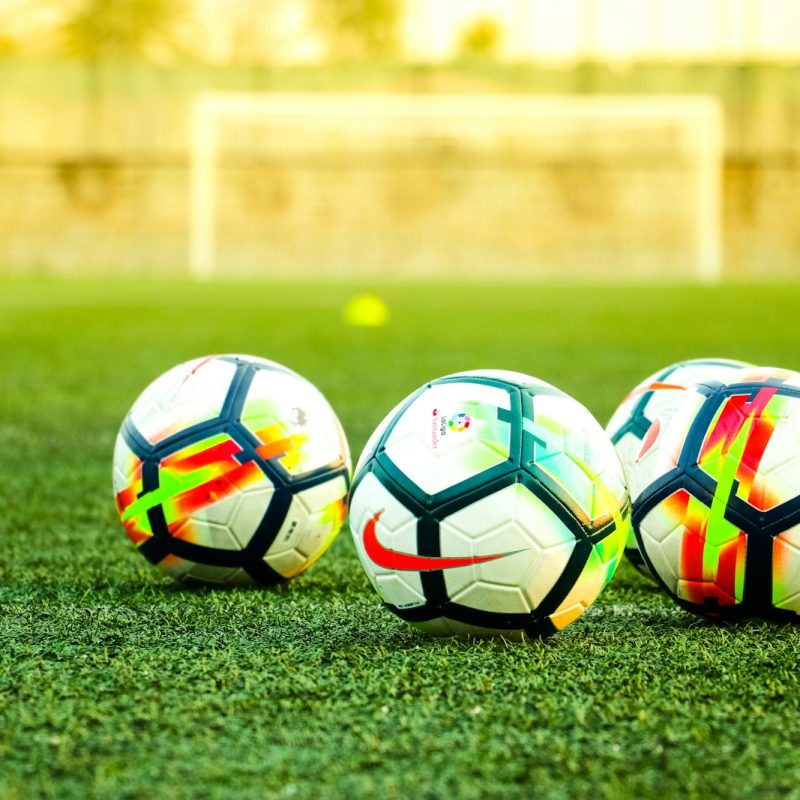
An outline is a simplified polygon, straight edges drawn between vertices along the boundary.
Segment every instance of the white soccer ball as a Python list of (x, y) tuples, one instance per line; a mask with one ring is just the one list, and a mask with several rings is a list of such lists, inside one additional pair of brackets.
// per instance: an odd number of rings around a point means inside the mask
[[(674, 363), (647, 377), (628, 393), (613, 414), (605, 429), (620, 457), (626, 475), (629, 479), (645, 438), (655, 423), (651, 436), (667, 422), (681, 402), (683, 393), (687, 388), (701, 381), (714, 380), (723, 382), (748, 364), (744, 362), (721, 358), (701, 358)], [(638, 549), (632, 530), (625, 548), (625, 556), (643, 575), (653, 578)], [(635, 499), (635, 491), (629, 486), (631, 497)]]
[(454, 374), (428, 383), (401, 402), (382, 422), (368, 442), (357, 466), (350, 504), (350, 524), (356, 550), (370, 581), (388, 608), (402, 618), (432, 634), (518, 637), (549, 634), (564, 627), (585, 611), (609, 581), (620, 559), (628, 531), (629, 500), (620, 461), (602, 428), (582, 405), (551, 385), (523, 374), (492, 369)]
[(129, 537), (146, 558), (177, 579), (220, 584), (275, 583), (293, 577), (310, 566), (328, 547), (344, 522), (351, 462), (346, 439), (337, 417), (319, 390), (298, 374), (274, 362), (250, 356), (222, 355), (193, 360), (174, 367), (151, 383), (137, 399), (121, 426), (114, 451), (113, 482), (119, 516)]
[(786, 621), (800, 621), (800, 373), (772, 368), (751, 368), (735, 373), (725, 384), (706, 382), (687, 389), (672, 417), (646, 442), (630, 480), (638, 493), (633, 505), (633, 525), (641, 553), (663, 589), (683, 608), (718, 619), (758, 616)]

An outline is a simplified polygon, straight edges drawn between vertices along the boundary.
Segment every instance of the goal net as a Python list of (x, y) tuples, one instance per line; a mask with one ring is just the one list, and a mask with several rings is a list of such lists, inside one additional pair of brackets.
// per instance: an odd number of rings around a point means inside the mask
[(199, 278), (217, 274), (264, 274), (287, 277), (414, 278), (700, 279), (714, 281), (721, 275), (721, 229), (722, 112), (716, 99), (698, 96), (663, 97), (277, 94), (208, 93), (197, 97), (192, 108), (190, 168), (190, 271)]

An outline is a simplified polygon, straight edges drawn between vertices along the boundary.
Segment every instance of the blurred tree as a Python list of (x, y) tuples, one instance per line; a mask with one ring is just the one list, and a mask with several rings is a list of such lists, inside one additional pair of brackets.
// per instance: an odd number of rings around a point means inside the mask
[(480, 17), (465, 28), (461, 34), (459, 52), (465, 56), (471, 56), (492, 57), (496, 55), (502, 38), (502, 30), (497, 20), (491, 17)]
[(355, 58), (392, 55), (396, 50), (398, 43), (398, 28), (402, 10), (400, 0), (312, 0), (312, 14), (314, 23), (327, 41), (331, 54), (336, 57)]
[(111, 206), (118, 182), (119, 158), (114, 151), (113, 136), (109, 136), (111, 113), (108, 108), (107, 67), (112, 60), (168, 58), (174, 51), (174, 36), (178, 20), (182, 13), (183, 0), (81, 0), (61, 27), (62, 51), (71, 56), (83, 59), (85, 66), (85, 89), (83, 101), (84, 152), (56, 165), (57, 173), (72, 201), (85, 211), (99, 212)]
[(0, 33), (0, 57), (14, 54), (17, 49), (17, 43), (13, 37)]
[(155, 55), (158, 51), (171, 50), (175, 25), (182, 14), (182, 0), (83, 0), (74, 15), (69, 18), (63, 27), (63, 33), (65, 49), (70, 55), (89, 59), (126, 58)]
[(34, 3), (29, 0), (0, 0), (0, 56), (19, 55), (27, 56), (48, 55), (57, 49), (57, 36), (54, 31), (61, 24), (64, 14), (64, 0), (38, 0)]

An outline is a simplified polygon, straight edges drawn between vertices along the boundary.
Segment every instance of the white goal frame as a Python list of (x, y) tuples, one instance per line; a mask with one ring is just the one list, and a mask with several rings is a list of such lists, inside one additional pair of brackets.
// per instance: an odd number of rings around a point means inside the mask
[(694, 271), (698, 279), (712, 284), (722, 277), (721, 221), (724, 117), (719, 99), (703, 95), (586, 96), (566, 95), (540, 96), (504, 95), (245, 93), (210, 92), (197, 95), (192, 104), (190, 123), (189, 274), (200, 279), (211, 278), (216, 270), (216, 207), (219, 124), (231, 119), (268, 124), (276, 119), (312, 127), (331, 119), (356, 121), (362, 119), (445, 121), (459, 119), (532, 122), (557, 119), (598, 124), (608, 120), (642, 127), (680, 120), (691, 133), (694, 147), (690, 150), (697, 166), (695, 186), (687, 191), (687, 201), (695, 204), (697, 222)]

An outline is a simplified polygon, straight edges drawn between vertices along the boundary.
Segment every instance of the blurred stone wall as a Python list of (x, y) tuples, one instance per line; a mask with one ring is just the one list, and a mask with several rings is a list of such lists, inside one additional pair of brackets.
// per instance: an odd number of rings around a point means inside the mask
[[(444, 68), (384, 66), (273, 71), (212, 69), (200, 66), (161, 69), (139, 65), (0, 62), (0, 271), (62, 272), (184, 273), (188, 265), (188, 128), (190, 100), (197, 92), (211, 90), (502, 92), (605, 94), (713, 94), (723, 101), (726, 117), (724, 253), (726, 275), (749, 279), (800, 275), (800, 67), (784, 65), (635, 65), (622, 70), (589, 64), (568, 70), (469, 62)], [(691, 209), (682, 204), (682, 187), (693, 179), (684, 164), (649, 152), (620, 159), (573, 158), (532, 161), (521, 151), (479, 162), (455, 141), (424, 154), (425, 142), (406, 142), (405, 151), (361, 158), (354, 154), (277, 160), (256, 141), (223, 159), (218, 217), (220, 272), (233, 274), (426, 276), (434, 273), (465, 277), (689, 277), (693, 258)]]

